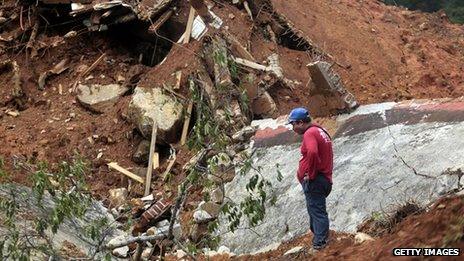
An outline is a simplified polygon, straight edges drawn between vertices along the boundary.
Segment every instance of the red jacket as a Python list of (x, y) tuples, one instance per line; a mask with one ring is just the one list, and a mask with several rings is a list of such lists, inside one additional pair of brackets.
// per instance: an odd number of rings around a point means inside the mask
[(301, 184), (306, 175), (311, 180), (315, 179), (317, 173), (323, 173), (328, 179), (330, 183), (332, 183), (333, 157), (332, 142), (330, 138), (318, 124), (314, 124), (309, 128), (307, 129), (303, 136), (303, 141), (301, 145), (301, 158), (299, 162), (299, 167), (297, 173), (297, 178)]

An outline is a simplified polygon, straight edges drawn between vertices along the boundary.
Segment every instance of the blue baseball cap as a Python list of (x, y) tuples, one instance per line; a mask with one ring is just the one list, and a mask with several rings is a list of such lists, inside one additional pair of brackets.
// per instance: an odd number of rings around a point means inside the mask
[(291, 111), (288, 117), (288, 124), (290, 124), (293, 122), (308, 119), (310, 119), (310, 116), (308, 110), (302, 107), (298, 107), (300, 108), (296, 108)]

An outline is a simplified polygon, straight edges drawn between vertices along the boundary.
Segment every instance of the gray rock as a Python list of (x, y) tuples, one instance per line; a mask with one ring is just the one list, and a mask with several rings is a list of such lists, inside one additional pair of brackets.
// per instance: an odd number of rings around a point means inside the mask
[(197, 224), (206, 223), (212, 220), (213, 218), (209, 213), (203, 210), (199, 210), (195, 211), (193, 216), (194, 220)]
[(118, 188), (116, 189), (110, 189), (109, 192), (109, 197), (110, 205), (113, 207), (118, 207), (122, 205), (127, 200), (128, 192), (126, 188)]
[(182, 104), (170, 96), (163, 94), (160, 88), (154, 88), (136, 87), (131, 101), (129, 105), (128, 114), (128, 118), (139, 130), (146, 139), (150, 138), (152, 130), (153, 122), (156, 122), (158, 128), (157, 137), (157, 143), (161, 143), (165, 142), (172, 143), (177, 141), (180, 132), (183, 119), (182, 112)]
[(242, 129), (234, 134), (232, 136), (233, 141), (238, 142), (248, 141), (253, 135), (256, 131), (256, 129), (252, 126), (247, 126)]
[(115, 104), (119, 97), (129, 90), (129, 89), (118, 84), (114, 84), (104, 85), (95, 84), (87, 85), (79, 84), (77, 87), (78, 93), (77, 98), (80, 103), (85, 107), (94, 112), (102, 113), (111, 108)]
[[(350, 115), (340, 117), (340, 126), (333, 140), (334, 156), (333, 190), (327, 200), (327, 206), (332, 230), (353, 233), (358, 225), (376, 211), (393, 212), (397, 206), (413, 200), (420, 205), (426, 205), (451, 191), (455, 191), (459, 186), (459, 175), (449, 174), (448, 169), (464, 168), (464, 138), (464, 99), (438, 101), (408, 101), (397, 104), (393, 103), (366, 106), (362, 106)], [(268, 246), (292, 239), (307, 232), (309, 228), (309, 219), (306, 211), (304, 195), (295, 175), (300, 157), (299, 143), (290, 144), (283, 142), (276, 143), (266, 142), (266, 138), (292, 137), (284, 133), (283, 126), (272, 129), (266, 129), (267, 136), (262, 133), (256, 133), (262, 140), (260, 147), (255, 147), (255, 153), (252, 159), (254, 168), (262, 167), (261, 172), (273, 185), (273, 191), (268, 191), (268, 195), (278, 195), (274, 206), (266, 205), (266, 214), (263, 222), (252, 230), (242, 229), (248, 226), (246, 222), (233, 233), (228, 232), (228, 222), (220, 215), (220, 223), (221, 243), (237, 254), (255, 252)], [(226, 197), (240, 203), (248, 194), (245, 189), (249, 179), (257, 173), (253, 170), (243, 176), (239, 175), (231, 182), (225, 185)], [(279, 164), (283, 178), (281, 182), (277, 181), (276, 164)]]
[(212, 201), (216, 203), (220, 204), (222, 203), (224, 199), (224, 195), (222, 189), (219, 187), (210, 192), (211, 200)]
[(147, 163), (149, 158), (150, 145), (150, 141), (146, 140), (141, 140), (141, 141), (137, 147), (132, 157), (132, 159), (135, 163), (142, 164)]
[[(163, 235), (167, 236), (169, 231), (169, 224), (162, 227), (152, 227), (147, 230), (147, 234), (150, 235)], [(180, 224), (176, 223), (173, 227), (173, 234), (174, 238), (179, 239), (182, 235), (182, 228)]]
[[(113, 249), (112, 253), (114, 256), (124, 258), (128, 256), (129, 248), (128, 246), (124, 246), (122, 247)], [(112, 245), (117, 244), (123, 242), (127, 240), (125, 236), (117, 236), (109, 241), (108, 244)]]
[(217, 217), (219, 214), (221, 207), (220, 205), (213, 202), (203, 202), (198, 206), (199, 210), (203, 210), (207, 212), (212, 218), (217, 218)]

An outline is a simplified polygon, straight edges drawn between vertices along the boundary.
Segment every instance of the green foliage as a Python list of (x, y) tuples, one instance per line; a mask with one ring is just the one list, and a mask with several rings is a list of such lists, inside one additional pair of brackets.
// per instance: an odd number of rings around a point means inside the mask
[[(8, 196), (0, 198), (0, 214), (2, 225), (7, 231), (0, 235), (0, 260), (29, 260), (39, 254), (51, 257), (59, 257), (58, 251), (54, 249), (48, 230), (56, 234), (61, 224), (67, 219), (74, 218), (82, 218), (85, 214), (91, 201), (84, 178), (87, 171), (87, 165), (83, 159), (78, 157), (70, 163), (62, 161), (53, 172), (46, 163), (38, 163), (31, 177), (32, 185), (32, 193), (35, 199), (30, 202), (23, 200), (29, 197), (13, 185), (4, 185), (2, 189)], [(84, 228), (86, 236), (98, 244), (102, 242), (103, 235), (102, 231), (110, 226), (106, 218), (101, 218), (93, 221)], [(32, 207), (39, 208), (37, 215), (24, 217), (25, 212)], [(35, 226), (29, 227), (19, 226), (17, 221), (25, 218)], [(21, 201), (17, 200), (18, 197), (25, 197)]]
[(452, 22), (457, 23), (464, 23), (464, 1), (460, 0), (438, 0), (440, 1), (434, 0), (384, 0), (385, 4), (396, 5), (400, 5), (412, 10), (421, 10), (427, 12), (435, 12), (443, 8), (447, 14)]

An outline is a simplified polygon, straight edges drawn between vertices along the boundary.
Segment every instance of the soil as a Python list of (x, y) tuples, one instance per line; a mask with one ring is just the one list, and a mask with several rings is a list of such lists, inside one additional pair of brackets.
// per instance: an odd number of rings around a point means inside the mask
[[(129, 186), (129, 180), (116, 171), (107, 169), (106, 163), (114, 162), (134, 172), (141, 167), (130, 159), (142, 137), (127, 120), (127, 108), (131, 98), (130, 92), (123, 97), (109, 110), (102, 114), (95, 114), (80, 106), (72, 90), (76, 81), (104, 84), (113, 83), (121, 78), (133, 89), (136, 85), (153, 86), (174, 85), (176, 71), (183, 70), (180, 95), (189, 96), (187, 76), (197, 70), (202, 58), (200, 51), (202, 43), (194, 40), (185, 45), (173, 44), (163, 62), (153, 66), (141, 64), (132, 47), (115, 34), (123, 35), (129, 31), (88, 32), (81, 21), (68, 22), (58, 19), (54, 24), (40, 27), (36, 45), (37, 55), (33, 58), (25, 47), (31, 28), (22, 31), (18, 17), (0, 29), (0, 61), (15, 60), (20, 68), (22, 86), (27, 102), (25, 107), (5, 99), (11, 89), (11, 71), (0, 71), (0, 143), (0, 155), (5, 161), (5, 168), (11, 175), (14, 182), (29, 184), (30, 172), (16, 166), (19, 161), (35, 164), (41, 161), (49, 162), (52, 166), (79, 155), (89, 161), (90, 170), (87, 178), (96, 199), (106, 200), (109, 189)], [(276, 13), (282, 16), (326, 54), (347, 88), (361, 104), (419, 98), (459, 97), (464, 95), (464, 27), (453, 24), (441, 13), (427, 14), (384, 5), (374, 0), (363, 1), (347, 0), (328, 1), (324, 0), (296, 0), (274, 1), (273, 5)], [(263, 33), (264, 21), (257, 16), (254, 23), (243, 9), (220, 1), (214, 1), (213, 12), (222, 18), (224, 23), (220, 30), (226, 30), (248, 49), (258, 63), (265, 63), (269, 54), (278, 53), (285, 77), (297, 83), (291, 89), (277, 84), (271, 87), (269, 92), (277, 104), (276, 116), (287, 114), (294, 106), (307, 106), (317, 121), (334, 133), (336, 129), (334, 117), (337, 111), (325, 96), (310, 94), (311, 81), (306, 65), (317, 58), (312, 52), (299, 50), (269, 40)], [(411, 218), (402, 223), (411, 225), (420, 221), (420, 226), (404, 226), (409, 235), (399, 237), (400, 230), (375, 241), (361, 246), (354, 246), (350, 236), (334, 234), (341, 238), (315, 258), (333, 258), (366, 259), (366, 250), (378, 258), (388, 256), (391, 247), (416, 243), (435, 244), (440, 240), (436, 234), (432, 237), (424, 233), (429, 227), (443, 236), (449, 224), (434, 217), (443, 217), (441, 213), (456, 214), (447, 207), (442, 209)], [(166, 168), (168, 153), (161, 149), (160, 168), (154, 171), (153, 190), (172, 195), (183, 178), (182, 167), (193, 155), (185, 146), (173, 144), (178, 154), (171, 181), (165, 183), (160, 176)], [(176, 13), (169, 21), (169, 27), (163, 29), (166, 37), (176, 41), (184, 29), (190, 7), (187, 1), (180, 1)], [(37, 88), (40, 74), (50, 69), (65, 58), (69, 59), (68, 70), (48, 78), (43, 92)], [(266, 256), (247, 257), (251, 259), (276, 257), (292, 246), (309, 242), (310, 236), (305, 236)], [(5, 16), (20, 12), (14, 0), (6, 0), (0, 11)], [(95, 62), (103, 53), (107, 56), (83, 79), (78, 78), (81, 73)], [(132, 183), (130, 197), (137, 197), (143, 194), (143, 185)], [(462, 199), (453, 199), (446, 203), (463, 209)], [(23, 36), (5, 44), (3, 39), (16, 33)], [(18, 117), (8, 116), (4, 111), (20, 109)], [(77, 31), (77, 36), (64, 39), (63, 35), (72, 30)], [(200, 199), (201, 195), (197, 191), (188, 202)], [(209, 35), (219, 31), (209, 27)]]
[[(392, 255), (393, 248), (408, 248), (417, 247), (421, 248), (434, 247), (461, 248), (461, 256), (464, 248), (464, 196), (457, 197), (443, 198), (436, 202), (429, 210), (419, 214), (407, 216), (404, 220), (394, 226), (390, 233), (378, 237), (374, 237), (372, 241), (366, 241), (360, 244), (356, 244), (353, 235), (338, 233), (331, 231), (330, 237), (330, 241), (327, 247), (314, 255), (310, 254), (308, 250), (311, 245), (312, 236), (311, 232), (301, 237), (282, 244), (275, 250), (255, 255), (244, 255), (231, 259), (236, 260), (346, 260), (408, 260), (412, 258), (396, 257)], [(304, 250), (300, 253), (284, 256), (284, 253), (293, 248), (303, 246)], [(426, 260), (461, 260), (463, 257), (430, 257)], [(211, 258), (208, 260), (230, 260), (228, 256), (224, 255)]]

